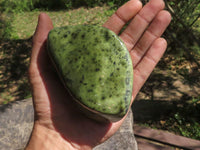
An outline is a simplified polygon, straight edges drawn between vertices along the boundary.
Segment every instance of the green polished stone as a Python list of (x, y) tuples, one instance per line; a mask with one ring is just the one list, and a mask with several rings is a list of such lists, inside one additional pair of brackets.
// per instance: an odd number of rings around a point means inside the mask
[(89, 117), (99, 120), (98, 118), (104, 118), (112, 122), (119, 120), (127, 113), (130, 105), (132, 95), (133, 73), (132, 60), (126, 47), (119, 37), (112, 31), (100, 26), (90, 25), (79, 25), (75, 26), (68, 26), (52, 29), (48, 36), (48, 52), (51, 59), (55, 65), (56, 69), (60, 76), (63, 83), (72, 95), (74, 99)]

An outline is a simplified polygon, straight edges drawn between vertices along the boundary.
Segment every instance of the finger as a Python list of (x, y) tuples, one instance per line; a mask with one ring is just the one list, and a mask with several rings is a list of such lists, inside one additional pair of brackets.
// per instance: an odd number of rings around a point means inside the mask
[(154, 42), (145, 55), (140, 62), (134, 69), (134, 74), (133, 93), (133, 97), (135, 97), (137, 93), (138, 93), (140, 89), (143, 85), (149, 76), (160, 59), (165, 51), (167, 46), (167, 44), (166, 40), (162, 38), (158, 38), (158, 39), (154, 41)]
[(119, 8), (108, 20), (103, 26), (111, 30), (117, 34), (119, 34), (120, 31), (125, 24), (131, 19), (135, 16), (142, 7), (142, 3), (138, 0), (132, 0), (130, 1), (129, 1)]
[(136, 44), (135, 46), (130, 52), (132, 58), (133, 66), (136, 66), (137, 64), (142, 58), (153, 42), (162, 35), (165, 30), (169, 24), (171, 20), (171, 16), (169, 12), (162, 10), (164, 11), (160, 11), (151, 24), (145, 32), (141, 38)]
[(33, 45), (31, 57), (31, 62), (34, 61), (36, 61), (40, 50), (41, 50), (42, 47), (47, 38), (49, 32), (53, 27), (52, 21), (51, 20), (47, 14), (43, 13), (41, 13), (38, 18), (38, 23), (35, 33), (33, 37)]
[(146, 29), (150, 23), (157, 14), (157, 13), (163, 9), (164, 9), (165, 5), (164, 1), (162, 0), (152, 0), (144, 6), (141, 10), (134, 18), (130, 23), (128, 26), (120, 36), (123, 41), (124, 41), (126, 45), (128, 50), (130, 51), (135, 45), (140, 38), (143, 33)]
[[(48, 61), (45, 60), (45, 51), (44, 53), (45, 48), (44, 44), (46, 39), (47, 39), (48, 32), (53, 28), (52, 22), (48, 15), (44, 13), (41, 13), (38, 18), (38, 24), (35, 32), (33, 38), (33, 45), (31, 55), (29, 70), (29, 75), (30, 81), (31, 83), (35, 83), (35, 82), (39, 83), (41, 82), (40, 77), (39, 79), (41, 73), (40, 73), (42, 66), (49, 66), (44, 63)], [(36, 85), (38, 84), (33, 84)]]

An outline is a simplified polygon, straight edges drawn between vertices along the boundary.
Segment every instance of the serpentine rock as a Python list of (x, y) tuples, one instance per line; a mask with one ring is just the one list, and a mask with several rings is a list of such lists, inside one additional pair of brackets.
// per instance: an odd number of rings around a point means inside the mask
[(79, 25), (75, 26), (68, 26), (52, 29), (48, 36), (48, 53), (63, 83), (79, 106), (87, 116), (100, 121), (108, 120), (112, 122), (120, 120), (127, 112), (129, 108), (132, 94), (133, 70), (131, 58), (126, 47), (122, 41), (115, 33), (108, 29), (103, 27), (92, 25)]

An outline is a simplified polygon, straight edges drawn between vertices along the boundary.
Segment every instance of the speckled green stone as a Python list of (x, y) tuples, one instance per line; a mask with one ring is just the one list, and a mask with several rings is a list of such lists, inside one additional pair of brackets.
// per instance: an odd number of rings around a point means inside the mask
[(127, 112), (129, 108), (132, 95), (133, 71), (132, 62), (128, 51), (125, 45), (115, 33), (103, 27), (92, 25), (78, 25), (76, 26), (68, 26), (54, 29), (50, 31), (48, 38), (48, 52), (53, 62), (54, 63), (63, 83), (80, 106), (90, 112), (96, 115), (111, 121), (116, 121), (122, 118)]

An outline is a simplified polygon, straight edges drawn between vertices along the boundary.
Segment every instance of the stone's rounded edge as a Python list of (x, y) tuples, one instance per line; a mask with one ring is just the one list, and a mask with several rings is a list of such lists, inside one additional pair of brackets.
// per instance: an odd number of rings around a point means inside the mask
[[(129, 71), (131, 72), (127, 73), (131, 76), (129, 77), (126, 78), (126, 82), (129, 81), (129, 83), (134, 83), (133, 82), (134, 71), (133, 68), (132, 59), (128, 50), (125, 44), (121, 38), (114, 32), (113, 31), (106, 28), (112, 35), (116, 37), (116, 38), (119, 42), (123, 48), (125, 51), (126, 49), (126, 59), (128, 63)], [(126, 111), (125, 111), (126, 113), (125, 114), (129, 111), (131, 103), (132, 95), (133, 88), (133, 84), (131, 84), (129, 88), (127, 88), (126, 93), (128, 95), (125, 95), (125, 99), (128, 99), (126, 106)], [(105, 28), (104, 26), (103, 28)]]
[(9, 104), (0, 106), (0, 149), (7, 149), (11, 150), (20, 149), (24, 149), (27, 144), (32, 132), (34, 121), (34, 112), (32, 100), (30, 97), (29, 99), (25, 99), (23, 100), (10, 103)]
[(120, 116), (105, 114), (100, 113), (96, 111), (90, 110), (90, 108), (88, 108), (82, 104), (78, 101), (75, 100), (77, 104), (78, 103), (80, 104), (78, 105), (77, 106), (82, 113), (87, 117), (100, 123), (111, 123), (109, 122), (113, 123), (118, 121), (122, 119), (123, 117), (122, 115), (120, 118)]

